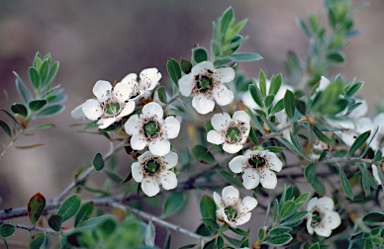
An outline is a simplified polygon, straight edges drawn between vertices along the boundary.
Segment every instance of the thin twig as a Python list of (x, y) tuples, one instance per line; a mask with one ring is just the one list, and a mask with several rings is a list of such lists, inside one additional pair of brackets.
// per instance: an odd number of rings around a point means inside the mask
[(8, 145), (3, 151), (0, 155), (0, 162), (3, 158), (8, 152), (12, 147), (17, 139), (18, 139), (20, 135), (23, 131), (23, 129), (21, 128), (19, 129), (18, 129), (14, 137), (13, 137)]

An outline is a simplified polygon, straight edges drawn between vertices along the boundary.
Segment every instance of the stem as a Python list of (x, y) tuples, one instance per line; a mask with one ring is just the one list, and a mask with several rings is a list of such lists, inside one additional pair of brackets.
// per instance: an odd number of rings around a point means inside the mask
[(8, 145), (3, 151), (0, 155), (0, 162), (3, 158), (8, 152), (12, 147), (17, 139), (18, 139), (20, 135), (23, 131), (23, 129), (21, 128), (19, 128), (16, 133), (15, 135), (12, 139)]
[(170, 99), (168, 103), (163, 107), (164, 109), (175, 101), (180, 98), (180, 93), (174, 96), (174, 97)]

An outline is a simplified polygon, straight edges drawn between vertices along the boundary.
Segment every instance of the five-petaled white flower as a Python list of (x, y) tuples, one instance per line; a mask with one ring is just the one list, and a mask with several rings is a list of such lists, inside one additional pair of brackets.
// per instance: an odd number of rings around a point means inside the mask
[(142, 70), (139, 75), (139, 81), (137, 78), (137, 74), (135, 73), (131, 73), (124, 77), (121, 82), (127, 84), (133, 89), (133, 93), (131, 97), (133, 99), (138, 99), (141, 97), (148, 97), (151, 93), (153, 89), (157, 86), (162, 76), (160, 72), (159, 73), (157, 68), (148, 68), (143, 70)]
[(150, 151), (155, 155), (162, 156), (166, 154), (170, 151), (170, 143), (168, 139), (172, 139), (178, 136), (180, 129), (180, 123), (176, 118), (171, 116), (163, 118), (163, 110), (161, 106), (155, 102), (151, 102), (144, 106), (140, 115), (132, 115), (125, 124), (124, 128), (127, 133), (132, 136), (130, 141), (131, 143), (131, 147), (136, 150), (142, 150), (148, 145)]
[(256, 207), (258, 203), (256, 199), (252, 197), (248, 196), (244, 197), (242, 201), (239, 197), (239, 190), (232, 186), (226, 186), (222, 191), (222, 197), (214, 191), (213, 197), (217, 207), (216, 213), (217, 219), (224, 222), (230, 226), (230, 227), (234, 228), (245, 223), (249, 221), (251, 217), (251, 211)]
[(244, 187), (249, 190), (257, 187), (260, 183), (265, 188), (270, 189), (274, 189), (277, 184), (277, 179), (276, 175), (273, 171), (277, 172), (281, 171), (282, 167), (282, 163), (278, 157), (273, 153), (266, 150), (256, 150), (252, 151), (247, 151), (244, 155), (238, 156), (232, 159), (229, 163), (229, 168), (235, 173), (239, 173), (244, 172), (242, 176), (243, 182)]
[(175, 167), (178, 161), (178, 157), (176, 153), (171, 151), (167, 154), (163, 156), (157, 156), (153, 155), (150, 151), (146, 151), (145, 153), (138, 157), (138, 162), (134, 162), (131, 167), (132, 171), (132, 176), (136, 182), (141, 183), (141, 188), (146, 195), (150, 197), (157, 195), (160, 191), (159, 184), (166, 190), (174, 189), (177, 185), (177, 180), (176, 176), (174, 172), (170, 171), (171, 168)]
[(233, 68), (229, 67), (215, 69), (212, 62), (208, 61), (204, 61), (197, 64), (193, 67), (190, 73), (181, 77), (178, 81), (180, 92), (183, 96), (194, 96), (192, 100), (192, 105), (197, 112), (201, 114), (206, 114), (213, 111), (215, 104), (214, 99), (218, 105), (223, 106), (230, 104), (234, 100), (234, 95), (223, 83), (231, 82), (235, 76), (235, 72)]
[(119, 121), (124, 117), (130, 114), (134, 111), (135, 106), (135, 102), (129, 100), (132, 92), (132, 88), (129, 85), (121, 83), (116, 84), (114, 88), (108, 81), (98, 80), (93, 88), (93, 93), (97, 98), (97, 100), (91, 98), (81, 105), (81, 108), (84, 114), (88, 119), (93, 121), (98, 120), (97, 123), (100, 129), (104, 129), (108, 127), (112, 124)]
[(208, 142), (215, 144), (223, 144), (223, 150), (229, 153), (235, 153), (239, 151), (243, 148), (243, 144), (246, 142), (250, 129), (250, 118), (248, 114), (243, 111), (235, 111), (232, 119), (228, 113), (216, 114), (213, 116), (211, 122), (214, 129), (208, 132), (207, 137)]
[(328, 237), (331, 235), (333, 229), (337, 228), (341, 224), (341, 220), (340, 216), (337, 212), (333, 211), (334, 205), (333, 200), (329, 197), (324, 197), (319, 198), (315, 197), (310, 200), (308, 204), (307, 211), (308, 211), (307, 218), (307, 222), (306, 226), (307, 226), (308, 233), (312, 235), (314, 232), (318, 235)]

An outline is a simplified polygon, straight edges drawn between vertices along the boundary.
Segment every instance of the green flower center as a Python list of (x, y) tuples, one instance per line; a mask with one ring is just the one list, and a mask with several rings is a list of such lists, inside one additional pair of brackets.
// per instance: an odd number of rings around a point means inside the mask
[(260, 157), (257, 155), (250, 157), (248, 161), (248, 162), (252, 167), (258, 169), (256, 168), (263, 167), (265, 164), (265, 159), (261, 157)]
[(230, 142), (235, 143), (240, 141), (241, 139), (241, 132), (237, 127), (233, 127), (227, 130), (227, 132), (226, 137), (229, 143)]
[(204, 93), (211, 89), (213, 84), (212, 80), (210, 80), (212, 79), (206, 76), (201, 76), (201, 77), (197, 82), (197, 86), (199, 91)]
[(148, 160), (150, 161), (146, 162), (145, 166), (144, 170), (145, 168), (146, 173), (151, 174), (155, 174), (160, 169), (160, 165), (157, 161), (153, 160)]
[(236, 209), (237, 208), (235, 208), (231, 206), (227, 207), (225, 207), (224, 211), (228, 219), (231, 220), (236, 219), (238, 215), (238, 213)]
[(155, 122), (152, 121), (147, 123), (144, 126), (144, 133), (146, 136), (152, 138), (150, 137), (155, 137), (160, 130), (158, 124)]
[(119, 103), (115, 103), (111, 102), (107, 104), (105, 108), (105, 112), (110, 115), (115, 115), (119, 113), (120, 109), (120, 105)]
[(315, 211), (312, 213), (312, 217), (311, 224), (313, 226), (317, 226), (321, 221), (321, 213), (317, 211)]

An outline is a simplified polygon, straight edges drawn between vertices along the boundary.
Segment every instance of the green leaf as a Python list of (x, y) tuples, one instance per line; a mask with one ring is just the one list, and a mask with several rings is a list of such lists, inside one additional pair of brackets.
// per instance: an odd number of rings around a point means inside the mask
[(259, 144), (257, 136), (255, 131), (253, 127), (250, 127), (249, 137), (252, 142), (256, 145), (257, 145)]
[(288, 216), (293, 212), (295, 211), (296, 207), (295, 202), (291, 200), (290, 200), (286, 202), (283, 207), (281, 211), (281, 218), (283, 218), (283, 219)]
[(46, 234), (44, 233), (40, 233), (33, 235), (31, 240), (30, 243), (29, 248), (32, 249), (40, 249), (41, 247), (44, 243), (46, 239)]
[(81, 204), (81, 199), (79, 195), (75, 194), (65, 200), (60, 207), (57, 213), (58, 215), (62, 216), (62, 221), (64, 222), (76, 214), (76, 213), (79, 209)]
[(225, 35), (227, 31), (229, 24), (234, 18), (234, 15), (232, 7), (229, 7), (223, 14), (220, 18), (219, 21), (220, 28), (221, 34)]
[(277, 153), (281, 153), (284, 149), (283, 147), (273, 146), (267, 146), (269, 147), (264, 147), (265, 150), (269, 150), (270, 152)]
[(374, 247), (372, 241), (370, 239), (366, 239), (364, 246), (364, 249), (374, 249)]
[(264, 58), (260, 55), (256, 53), (237, 53), (229, 56), (227, 56), (233, 60), (233, 61), (238, 62), (246, 62), (255, 61), (263, 59)]
[(345, 61), (345, 55), (340, 51), (334, 51), (336, 52), (332, 52), (328, 54), (327, 55), (327, 60), (338, 63), (341, 63)]
[(167, 71), (170, 77), (177, 87), (178, 87), (178, 81), (181, 77), (181, 71), (180, 66), (177, 60), (170, 58), (167, 62), (166, 68), (167, 66)]
[(37, 114), (36, 116), (39, 117), (45, 117), (57, 114), (63, 110), (64, 110), (64, 106), (60, 105), (54, 105), (47, 107), (38, 113)]
[(11, 106), (11, 108), (12, 112), (16, 114), (19, 114), (24, 117), (27, 117), (28, 113), (27, 108), (22, 104), (16, 103)]
[(217, 173), (227, 182), (234, 186), (241, 188), (243, 187), (242, 181), (238, 178), (234, 177), (237, 175), (235, 173), (229, 172), (225, 170), (218, 170)]
[(263, 107), (263, 105), (264, 107), (262, 94), (259, 88), (254, 84), (250, 84), (249, 86), (249, 90), (253, 99), (258, 106)]
[(82, 205), (79, 210), (75, 217), (75, 219), (74, 226), (76, 227), (84, 222), (89, 219), (92, 215), (94, 211), (95, 205), (94, 206), (93, 202), (87, 202)]
[(28, 208), (28, 215), (30, 220), (33, 225), (35, 225), (38, 220), (43, 212), (46, 204), (46, 201), (44, 197), (41, 193), (38, 193), (31, 197), (30, 201), (29, 199)]
[(59, 62), (55, 62), (52, 66), (50, 70), (49, 69), (49, 73), (47, 78), (45, 82), (47, 82), (44, 84), (47, 84), (53, 81), (53, 80), (57, 74), (59, 67)]
[(306, 115), (307, 113), (307, 107), (305, 102), (301, 100), (295, 100), (295, 106), (298, 111), (303, 115)]
[(9, 127), (4, 121), (0, 120), (0, 125), (8, 136), (11, 138), (12, 138), (12, 133), (10, 128)]
[(37, 111), (41, 109), (47, 102), (46, 100), (34, 100), (30, 102), (29, 103), (29, 108), (33, 111)]
[(145, 232), (145, 245), (147, 246), (154, 247), (155, 243), (155, 238), (156, 232), (155, 227), (152, 222), (153, 221), (149, 221), (149, 222), (146, 227)]
[(39, 147), (45, 145), (43, 144), (33, 144), (31, 145), (19, 146), (15, 146), (15, 148), (20, 149), (29, 149)]
[(280, 224), (288, 227), (294, 227), (300, 224), (306, 216), (308, 212), (309, 211), (301, 211), (293, 215), (287, 217), (287, 219)]
[(313, 244), (309, 249), (320, 249), (320, 245), (318, 241), (317, 243)]
[(16, 87), (20, 96), (25, 104), (27, 104), (32, 98), (32, 96), (30, 92), (26, 86), (23, 81), (16, 72), (12, 72), (15, 74), (16, 78)]
[(273, 245), (280, 246), (278, 245), (283, 245), (288, 243), (293, 239), (291, 235), (287, 233), (285, 233), (278, 235), (270, 238), (269, 240), (268, 238), (268, 243)]
[(280, 100), (275, 104), (270, 112), (270, 115), (272, 115), (281, 111), (284, 109), (284, 100), (282, 99)]
[(46, 82), (45, 81), (48, 75), (49, 70), (49, 66), (50, 62), (47, 60), (45, 60), (42, 64), (39, 72), (41, 79), (42, 82)]
[(36, 69), (37, 68), (31, 67), (29, 69), (29, 75), (33, 86), (35, 90), (39, 89), (41, 81), (39, 73)]
[(53, 125), (55, 124), (49, 123), (45, 123), (38, 125), (28, 128), (28, 130), (33, 131), (46, 130), (57, 126)]
[(50, 216), (48, 220), (48, 223), (51, 228), (56, 231), (60, 231), (61, 229), (62, 221), (62, 217), (60, 215), (56, 215), (54, 214)]
[(325, 193), (325, 189), (324, 185), (322, 181), (320, 181), (318, 177), (315, 177), (312, 183), (311, 184), (311, 185), (314, 189), (319, 195), (324, 195)]
[(296, 209), (297, 209), (304, 205), (308, 198), (309, 194), (310, 193), (305, 193), (301, 195), (297, 198), (295, 200)]
[(260, 227), (258, 231), (258, 239), (259, 241), (263, 241), (266, 235), (265, 227)]
[(307, 165), (304, 171), (304, 175), (306, 180), (309, 184), (312, 184), (316, 176), (316, 167), (314, 163), (310, 163), (312, 164)]
[(384, 212), (376, 211), (372, 211), (374, 212), (370, 212), (366, 214), (365, 214), (362, 220), (367, 223), (373, 223), (384, 222)]
[(259, 84), (260, 90), (262, 94), (263, 97), (264, 95), (264, 98), (267, 94), (267, 92), (266, 77), (263, 71), (261, 69), (259, 72)]
[(339, 176), (341, 185), (344, 192), (350, 200), (353, 200), (354, 196), (351, 185), (350, 184), (346, 176), (342, 167), (340, 167), (339, 170)]
[(166, 91), (164, 86), (160, 86), (157, 90), (158, 97), (160, 101), (161, 102), (165, 104), (167, 104), (167, 96)]
[(349, 88), (348, 89), (345, 94), (347, 97), (351, 97), (357, 93), (363, 85), (365, 83), (361, 82), (358, 82), (356, 83)]
[(321, 141), (325, 143), (330, 145), (334, 145), (335, 143), (336, 142), (332, 139), (323, 134), (316, 126), (312, 126), (312, 128), (317, 138)]
[(181, 68), (181, 69), (185, 74), (189, 74), (191, 71), (192, 67), (193, 67), (191, 62), (187, 60), (181, 59), (181, 64), (180, 62)]
[(85, 221), (83, 223), (79, 223), (76, 230), (91, 230), (97, 226), (97, 225), (106, 220), (109, 219), (113, 218), (114, 220), (114, 216), (110, 215), (100, 215), (102, 216), (98, 216)]
[(197, 145), (192, 148), (192, 153), (194, 158), (199, 162), (205, 164), (212, 164), (216, 162), (215, 158), (214, 157), (211, 152), (209, 152), (207, 148), (205, 146), (201, 145)]
[(1, 224), (0, 227), (0, 236), (4, 238), (6, 238), (11, 236), (15, 233), (16, 229), (15, 225), (11, 224), (8, 224), (4, 223), (6, 224)]
[(272, 229), (268, 231), (268, 233), (270, 236), (274, 236), (279, 235), (285, 233), (287, 233), (293, 229), (289, 227), (280, 226), (278, 227), (272, 228)]
[(280, 88), (282, 84), (282, 76), (283, 75), (279, 74), (278, 75), (272, 78), (271, 83), (268, 94), (271, 94), (276, 95), (280, 89)]
[(349, 152), (347, 153), (351, 156), (353, 156), (353, 155), (358, 149), (362, 147), (362, 145), (366, 142), (369, 137), (371, 133), (371, 131), (366, 131), (358, 136), (350, 148)]
[(180, 249), (188, 249), (193, 248), (197, 245), (195, 244), (190, 244), (177, 248)]
[(185, 195), (181, 192), (175, 192), (168, 195), (164, 203), (162, 213), (162, 217), (166, 218), (172, 215), (181, 209), (185, 204)]
[(291, 119), (294, 117), (295, 108), (294, 101), (294, 94), (289, 90), (287, 90), (284, 97), (284, 106), (288, 117)]
[(308, 38), (310, 39), (312, 36), (312, 34), (310, 30), (303, 20), (301, 19), (297, 19), (297, 24), (307, 37)]
[(104, 165), (104, 161), (102, 156), (101, 153), (97, 153), (97, 155), (96, 153), (93, 159), (92, 164), (96, 171), (99, 171), (103, 169)]
[(202, 47), (198, 47), (198, 48), (193, 49), (192, 53), (193, 55), (193, 59), (196, 64), (201, 62), (209, 60), (208, 59), (208, 55), (207, 51), (203, 48)]
[(214, 201), (210, 196), (206, 195), (205, 195), (201, 198), (200, 203), (200, 211), (203, 219), (204, 218), (209, 218), (215, 220), (216, 220), (216, 205)]
[(269, 95), (265, 97), (264, 102), (266, 108), (269, 108), (273, 102), (275, 96), (273, 95)]
[(305, 157), (307, 156), (304, 154), (293, 145), (286, 139), (282, 137), (277, 137), (277, 140), (290, 150), (294, 153), (298, 155), (298, 156)]

